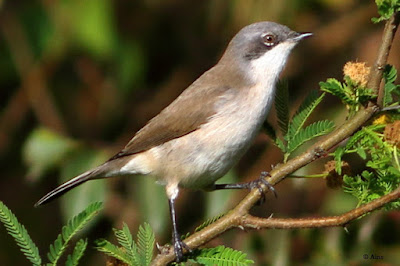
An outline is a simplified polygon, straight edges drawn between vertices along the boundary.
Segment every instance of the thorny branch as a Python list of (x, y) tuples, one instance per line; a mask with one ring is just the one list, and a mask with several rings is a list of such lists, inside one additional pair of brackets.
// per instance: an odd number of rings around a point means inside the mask
[[(260, 218), (249, 215), (249, 211), (260, 198), (261, 196), (258, 189), (254, 189), (233, 209), (220, 219), (198, 232), (185, 239), (185, 243), (192, 249), (197, 248), (230, 229), (237, 227), (242, 228), (252, 228), (256, 229), (267, 228), (300, 228), (323, 227), (342, 226), (359, 217), (381, 207), (385, 204), (400, 198), (400, 188), (397, 189), (391, 193), (339, 216), (316, 218), (292, 219)], [(284, 179), (288, 175), (319, 158), (323, 152), (334, 147), (342, 141), (350, 136), (355, 132), (379, 110), (379, 105), (380, 101), (378, 99), (378, 103), (371, 103), (366, 107), (361, 109), (352, 119), (339, 127), (334, 131), (312, 146), (307, 151), (283, 164), (277, 166), (270, 172), (271, 176), (267, 180), (271, 185), (275, 185)], [(399, 24), (399, 20), (400, 14), (397, 12), (387, 21), (384, 29), (381, 46), (369, 77), (368, 87), (376, 91), (378, 95), (382, 95), (380, 87), (382, 76), (383, 67), (386, 65), (388, 56), (395, 33)], [(174, 253), (172, 248), (158, 255), (152, 263), (152, 265), (165, 265), (175, 259)], [(265, 186), (263, 191), (267, 192)]]

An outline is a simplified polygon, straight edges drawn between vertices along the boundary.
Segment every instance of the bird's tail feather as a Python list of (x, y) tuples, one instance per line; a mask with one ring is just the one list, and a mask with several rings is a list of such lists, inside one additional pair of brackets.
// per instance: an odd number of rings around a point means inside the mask
[(94, 179), (96, 175), (97, 169), (94, 169), (81, 174), (81, 175), (75, 177), (68, 181), (67, 181), (48, 193), (39, 200), (34, 206), (37, 207), (37, 206), (45, 204), (54, 199), (57, 198), (70, 190), (75, 187), (91, 179)]

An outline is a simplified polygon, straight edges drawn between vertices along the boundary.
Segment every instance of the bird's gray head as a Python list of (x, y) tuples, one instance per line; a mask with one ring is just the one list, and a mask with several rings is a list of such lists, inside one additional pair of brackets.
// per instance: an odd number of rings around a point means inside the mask
[(270, 74), (271, 78), (277, 78), (282, 70), (293, 47), (302, 39), (311, 36), (311, 33), (298, 33), (281, 24), (270, 22), (259, 22), (247, 26), (240, 30), (234, 37), (229, 44), (220, 62), (224, 62), (242, 72), (255, 83), (260, 79), (265, 79), (266, 74)]

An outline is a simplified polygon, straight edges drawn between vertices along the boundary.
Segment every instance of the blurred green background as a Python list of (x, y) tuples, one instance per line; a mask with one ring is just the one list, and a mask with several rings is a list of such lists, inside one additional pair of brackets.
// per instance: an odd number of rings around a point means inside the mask
[[(0, 1), (0, 166), (2, 171), (0, 179), (0, 198), (27, 228), (43, 256), (66, 220), (95, 200), (105, 201), (105, 209), (100, 219), (83, 233), (92, 241), (97, 238), (112, 236), (111, 227), (121, 228), (124, 220), (134, 232), (140, 223), (147, 221), (153, 226), (160, 245), (170, 241), (170, 225), (167, 201), (162, 187), (154, 184), (153, 178), (119, 178), (89, 182), (48, 205), (36, 209), (32, 206), (39, 198), (63, 181), (105, 160), (124, 146), (138, 129), (176, 97), (196, 78), (216, 62), (232, 36), (244, 26), (256, 21), (269, 20), (285, 24), (297, 31), (312, 31), (316, 36), (301, 43), (294, 51), (283, 75), (289, 82), (293, 110), (309, 90), (318, 89), (318, 82), (330, 77), (341, 78), (344, 63), (351, 60), (373, 62), (380, 42), (383, 24), (373, 25), (369, 19), (377, 15), (374, 1), (350, 0), (216, 0), (212, 1), (164, 0), (60, 0)], [(307, 230), (231, 231), (212, 241), (209, 245), (223, 244), (244, 251), (259, 265), (394, 265), (400, 261), (400, 212), (376, 212), (349, 225), (347, 234), (342, 228)], [(323, 179), (287, 179), (276, 187), (278, 200), (268, 195), (266, 204), (252, 210), (258, 216), (301, 217), (339, 214), (356, 206), (355, 200), (341, 191), (329, 189)], [(177, 204), (181, 233), (191, 231), (205, 219), (224, 212), (234, 205), (245, 195), (245, 191), (204, 192), (182, 191)], [(260, 134), (250, 150), (237, 166), (221, 182), (247, 181), (257, 178), (260, 172), (280, 162), (283, 157), (265, 134)], [(0, 225), (0, 265), (30, 265), (5, 229)], [(344, 122), (345, 111), (336, 98), (327, 97), (319, 110), (320, 118), (331, 118), (339, 125)], [(81, 265), (105, 265), (105, 256), (89, 248)], [(400, 41), (397, 36), (388, 62), (400, 68)], [(326, 159), (322, 159), (301, 170), (301, 174), (322, 173)], [(363, 253), (383, 256), (384, 260), (363, 260)], [(269, 117), (270, 123), (276, 124), (273, 110)]]

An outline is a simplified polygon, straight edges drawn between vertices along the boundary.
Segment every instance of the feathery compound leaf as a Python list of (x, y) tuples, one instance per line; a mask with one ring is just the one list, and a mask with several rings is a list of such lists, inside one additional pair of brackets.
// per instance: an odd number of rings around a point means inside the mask
[(290, 142), (292, 138), (294, 138), (299, 132), (308, 118), (322, 100), (325, 94), (321, 94), (318, 98), (318, 92), (316, 91), (311, 91), (310, 93), (303, 102), (294, 116), (290, 124), (289, 125), (288, 132), (286, 136), (287, 141)]
[(48, 255), (50, 261), (50, 265), (56, 265), (61, 256), (65, 250), (68, 243), (75, 234), (80, 230), (91, 220), (95, 217), (102, 207), (102, 202), (95, 202), (90, 205), (83, 211), (68, 221), (67, 225), (62, 227), (62, 234), (58, 235), (57, 239), (55, 240), (54, 244), (50, 245), (50, 249)]
[(82, 257), (87, 246), (87, 239), (80, 239), (77, 243), (72, 254), (73, 255), (68, 255), (66, 263), (66, 266), (77, 266), (81, 257)]
[(96, 247), (96, 249), (108, 255), (126, 263), (129, 265), (134, 265), (130, 260), (130, 259), (129, 255), (120, 248), (114, 245), (108, 241), (104, 239), (99, 239), (95, 241)]
[[(368, 132), (362, 129), (358, 131), (352, 136), (350, 138), (346, 144), (345, 149), (345, 151), (349, 151), (348, 150), (357, 148), (357, 144), (364, 139), (366, 135), (369, 135)], [(370, 125), (365, 128), (367, 128), (373, 131), (375, 131), (383, 129), (386, 126), (383, 124), (378, 124), (376, 125)]]
[(334, 129), (334, 125), (335, 126), (333, 122), (328, 120), (321, 120), (323, 121), (318, 121), (313, 123), (309, 125), (305, 128), (300, 130), (291, 140), (288, 144), (287, 148), (289, 153), (293, 152), (293, 151), (306, 142), (316, 137), (324, 135), (330, 132)]
[(218, 220), (225, 215), (224, 213), (219, 215), (218, 215), (207, 220), (195, 229), (195, 232), (197, 232), (203, 229), (209, 225), (213, 223)]
[(140, 265), (150, 265), (152, 257), (153, 257), (153, 252), (155, 240), (155, 236), (153, 231), (151, 227), (148, 223), (144, 223), (144, 225), (139, 227), (139, 230), (137, 236), (138, 250), (141, 257), (141, 260), (142, 264)]
[(222, 265), (242, 266), (246, 266), (254, 263), (254, 261), (246, 258), (248, 255), (240, 251), (236, 250), (223, 246), (216, 246), (218, 247), (197, 250), (195, 254), (194, 253), (194, 258), (191, 258), (190, 261), (202, 264), (207, 266)]
[(264, 131), (271, 139), (275, 140), (276, 138), (276, 132), (272, 125), (267, 121), (264, 122), (262, 127)]
[(6, 207), (2, 201), (0, 201), (0, 220), (4, 225), (7, 231), (15, 240), (20, 249), (29, 261), (34, 265), (41, 266), (41, 260), (38, 249), (33, 242), (24, 226), (18, 222), (18, 220), (15, 215), (11, 211), (11, 210)]
[(383, 73), (383, 77), (385, 82), (384, 89), (383, 105), (384, 107), (389, 106), (392, 102), (393, 104), (393, 98), (392, 93), (396, 91), (396, 89), (400, 88), (400, 85), (395, 85), (394, 82), (396, 81), (397, 77), (397, 69), (390, 65), (386, 65), (386, 66)]
[(276, 146), (281, 149), (283, 153), (286, 153), (287, 152), (287, 148), (283, 141), (284, 140), (279, 139), (281, 138), (276, 138), (275, 141)]
[(358, 103), (351, 97), (352, 93), (353, 92), (349, 90), (344, 86), (337, 80), (332, 78), (328, 78), (326, 82), (321, 82), (319, 83), (321, 90), (329, 93), (341, 99), (343, 103), (347, 104), (348, 105), (353, 105)]
[(277, 85), (277, 87), (275, 99), (275, 107), (277, 115), (278, 123), (280, 129), (283, 135), (287, 133), (289, 122), (289, 99), (288, 84), (287, 80), (283, 81), (280, 80)]
[(130, 260), (133, 264), (134, 265), (140, 265), (140, 256), (138, 253), (138, 249), (136, 244), (133, 240), (131, 233), (128, 226), (124, 223), (123, 225), (123, 229), (121, 230), (114, 229), (115, 235), (120, 245), (123, 247), (130, 258)]

